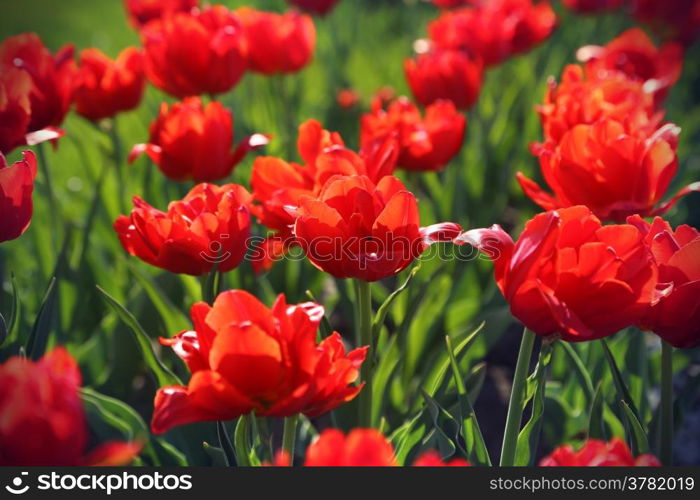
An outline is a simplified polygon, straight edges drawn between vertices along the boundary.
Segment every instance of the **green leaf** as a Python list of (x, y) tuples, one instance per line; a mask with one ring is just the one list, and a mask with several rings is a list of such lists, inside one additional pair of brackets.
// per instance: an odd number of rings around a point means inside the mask
[(51, 324), (55, 305), (57, 288), (56, 283), (56, 279), (54, 276), (50, 281), (41, 304), (26, 347), (27, 357), (31, 359), (36, 360), (43, 356), (51, 329)]
[(223, 450), (206, 442), (203, 442), (203, 447), (205, 451), (212, 461), (212, 466), (217, 467), (226, 466), (230, 465), (229, 464), (227, 457)]
[(408, 286), (421, 267), (419, 263), (411, 269), (403, 284), (393, 291), (381, 305), (378, 309), (372, 323), (372, 338), (374, 339), (378, 338), (379, 333), (384, 323), (387, 314), (390, 307), (394, 301)]
[[(16, 280), (14, 273), (10, 273), (10, 278), (12, 290), (12, 307), (7, 327), (8, 333), (8, 338), (10, 342), (16, 341), (19, 328), (21, 307), (20, 309), (19, 291), (17, 287)], [(0, 345), (2, 345), (1, 341)]]
[(530, 418), (518, 436), (515, 461), (515, 466), (533, 466), (541, 431), (544, 412), (544, 408), (547, 367), (551, 361), (552, 347), (551, 343), (543, 342), (541, 348), (538, 363), (533, 373), (528, 381), (528, 386), (532, 385), (534, 388), (532, 395), (532, 408)]
[(8, 328), (4, 318), (0, 312), (0, 346), (3, 344), (8, 337)]
[(220, 447), (224, 454), (226, 460), (225, 462), (227, 466), (235, 466), (236, 464), (235, 453), (232, 445), (230, 439), (228, 432), (224, 423), (218, 420), (216, 424), (217, 430), (217, 434), (219, 442)]
[(626, 402), (635, 415), (635, 416), (639, 421), (639, 414), (635, 406), (628, 389), (625, 383), (621, 372), (611, 352), (605, 339), (601, 339), (601, 343), (604, 349), (605, 355), (610, 368), (616, 390), (618, 394), (618, 398), (623, 401)]
[(139, 346), (145, 362), (156, 378), (160, 387), (171, 385), (183, 385), (177, 376), (158, 359), (156, 355), (150, 339), (134, 315), (114, 298), (99, 286), (97, 286), (98, 291), (100, 292), (110, 306), (130, 329)]
[(150, 279), (134, 265), (129, 262), (128, 267), (146, 293), (158, 312), (162, 320), (168, 335), (173, 335), (187, 328), (190, 323), (189, 319), (176, 307), (171, 303), (166, 294)]
[(461, 431), (465, 444), (468, 459), (474, 464), (491, 466), (491, 461), (476, 416), (468, 395), (450, 340), (448, 335), (445, 339), (455, 384), (457, 388), (460, 413), (462, 421)]
[(622, 408), (633, 438), (631, 444), (632, 450), (635, 456), (649, 452), (650, 449), (647, 435), (641, 424), (629, 406), (625, 401), (621, 401)]
[[(450, 366), (450, 357), (445, 353), (440, 362), (436, 363), (436, 367), (432, 373), (427, 378), (423, 385), (424, 389), (431, 397), (435, 395), (438, 389), (439, 389)], [(475, 341), (478, 335), (485, 326), (485, 322), (482, 322), (470, 333), (461, 341), (456, 345), (453, 351), (455, 357), (459, 357), (462, 352), (467, 350)]]
[(596, 388), (590, 409), (588, 431), (587, 435), (589, 439), (597, 439), (605, 441), (608, 440), (603, 424), (603, 415), (605, 403), (602, 392), (602, 383), (599, 383)]
[(127, 441), (138, 440), (144, 442), (148, 440), (148, 429), (144, 421), (136, 411), (125, 403), (119, 400), (100, 393), (90, 388), (85, 387), (80, 390), (82, 399), (89, 413), (93, 412), (102, 420), (110, 426), (118, 430), (124, 437)]
[(411, 451), (422, 439), (426, 432), (425, 425), (423, 421), (424, 410), (421, 410), (409, 421), (400, 426), (389, 438), (394, 447), (397, 460), (399, 464), (403, 465)]
[(442, 407), (431, 397), (426, 392), (421, 390), (424, 399), (427, 405), (429, 414), (436, 434), (438, 450), (443, 459), (450, 457), (454, 454), (458, 446), (458, 437), (460, 424), (455, 417)]
[(242, 415), (238, 420), (234, 432), (234, 444), (236, 463), (240, 466), (250, 466), (251, 464), (250, 458), (251, 448), (249, 437), (249, 423), (250, 417), (247, 415)]
[(570, 343), (561, 340), (556, 343), (557, 345), (562, 348), (571, 362), (575, 374), (578, 379), (580, 384), (583, 389), (586, 396), (587, 405), (592, 405), (595, 394), (595, 392), (590, 375), (583, 362), (574, 348)]

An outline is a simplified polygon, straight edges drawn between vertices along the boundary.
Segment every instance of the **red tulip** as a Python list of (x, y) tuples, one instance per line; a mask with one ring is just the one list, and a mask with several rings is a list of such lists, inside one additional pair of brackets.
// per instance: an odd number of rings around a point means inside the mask
[(612, 10), (617, 9), (623, 6), (624, 0), (562, 0), (563, 5), (567, 8), (575, 11), (579, 13), (596, 13), (607, 10)]
[(437, 101), (427, 107), (424, 119), (416, 106), (408, 98), (402, 97), (390, 104), (387, 110), (383, 110), (383, 102), (379, 99), (374, 99), (371, 113), (365, 114), (361, 120), (361, 142), (365, 144), (387, 134), (395, 133), (398, 138), (400, 149), (398, 164), (408, 170), (421, 170), (434, 171), (441, 170), (452, 158), (458, 154), (463, 142), (466, 125), (466, 118), (458, 112), (451, 101)]
[(452, 101), (458, 109), (468, 109), (475, 103), (480, 90), (482, 79), (482, 66), (479, 61), (470, 57), (461, 51), (451, 50), (438, 50), (419, 55), (414, 59), (407, 59), (404, 64), (405, 73), (410, 87), (415, 97), (422, 105), (427, 106), (443, 99)]
[(190, 13), (176, 13), (148, 23), (141, 32), (146, 57), (145, 62), (146, 75), (153, 84), (173, 96), (182, 97), (204, 94), (217, 94), (226, 92), (239, 82), (247, 67), (248, 55), (248, 46), (243, 27), (235, 14), (223, 6), (212, 6), (201, 11), (195, 10)]
[(426, 452), (419, 456), (413, 464), (413, 466), (426, 467), (462, 467), (471, 465), (467, 460), (460, 458), (454, 458), (446, 462), (443, 461), (439, 453), (434, 450)]
[[(346, 435), (339, 429), (325, 429), (307, 449), (305, 460), (303, 465), (309, 467), (387, 467), (399, 465), (392, 444), (378, 430), (357, 428), (352, 430)], [(426, 451), (412, 465), (417, 466), (466, 466), (471, 465), (465, 460), (457, 457), (445, 463), (436, 451)], [(275, 466), (291, 466), (289, 455), (284, 452), (279, 452), (275, 458)]]
[(667, 43), (657, 48), (647, 35), (639, 28), (633, 28), (626, 31), (603, 47), (597, 46), (586, 46), (579, 49), (577, 53), (578, 59), (586, 64), (587, 72), (597, 78), (603, 79), (614, 73), (621, 73), (631, 79), (645, 84), (645, 89), (658, 94), (657, 101), (663, 98), (670, 87), (676, 83), (681, 75), (683, 62), (683, 47), (676, 43)]
[(359, 367), (365, 359), (367, 348), (363, 347), (346, 354), (339, 334), (335, 332), (317, 345), (316, 336), (324, 311), (322, 306), (310, 302), (297, 305), (287, 305), (284, 295), (279, 295), (270, 310), (246, 291), (234, 290), (219, 294), (212, 307), (205, 303), (197, 303), (191, 308), (194, 331), (185, 331), (171, 339), (161, 339), (161, 343), (172, 346), (176, 353), (184, 359), (192, 373), (188, 387), (174, 386), (160, 388), (156, 396), (152, 427), (154, 433), (162, 433), (176, 426), (198, 421), (229, 420), (253, 411), (260, 416), (286, 417), (302, 413), (312, 418), (327, 412), (354, 398), (363, 387), (350, 385), (358, 378)]
[(23, 159), (11, 165), (7, 164), (4, 156), (0, 152), (0, 242), (16, 239), (27, 229), (31, 221), (33, 210), (32, 194), (37, 170), (35, 154), (31, 151), (23, 151)]
[(345, 88), (340, 90), (336, 94), (336, 101), (338, 105), (341, 109), (351, 109), (355, 107), (359, 104), (361, 100), (361, 96), (357, 90), (350, 88)]
[(198, 5), (198, 0), (125, 0), (124, 3), (130, 21), (137, 29), (152, 20), (161, 18), (176, 12), (189, 12)]
[(623, 466), (627, 467), (638, 466), (661, 466), (660, 462), (652, 454), (644, 454), (635, 458), (624, 441), (618, 438), (613, 438), (610, 442), (606, 442), (589, 438), (577, 452), (569, 445), (565, 445), (558, 448), (549, 455), (541, 460), (539, 466), (566, 466), (577, 467), (586, 466), (590, 467)]
[(133, 47), (129, 47), (121, 52), (115, 61), (111, 60), (96, 48), (83, 50), (80, 55), (80, 67), (78, 77), (79, 83), (76, 90), (75, 97), (77, 112), (89, 119), (95, 121), (105, 118), (112, 117), (118, 113), (136, 108), (141, 100), (145, 86), (145, 77), (143, 71), (143, 57), (141, 52)]
[(551, 79), (546, 91), (543, 105), (536, 107), (542, 122), (545, 139), (559, 143), (566, 132), (580, 124), (592, 124), (604, 118), (610, 118), (623, 125), (625, 130), (631, 134), (641, 130), (651, 134), (656, 130), (663, 117), (663, 111), (656, 111), (653, 94), (645, 91), (642, 83), (631, 80), (622, 74), (611, 74), (603, 79), (593, 78), (578, 65), (567, 65), (563, 72), (561, 83), (557, 84)]
[(309, 16), (293, 11), (283, 14), (260, 11), (248, 7), (244, 7), (234, 11), (243, 23), (249, 47), (248, 58), (249, 67), (252, 71), (268, 75), (284, 73), (293, 73), (299, 71), (310, 62), (313, 57), (316, 40), (316, 33), (313, 21)]
[(619, 222), (634, 214), (645, 216), (663, 214), (676, 204), (679, 199), (692, 191), (700, 191), (700, 183), (692, 184), (682, 190), (666, 203), (659, 204), (676, 172), (678, 164), (676, 151), (679, 128), (672, 124), (665, 124), (650, 136), (645, 132), (627, 132), (624, 125), (612, 119), (602, 119), (592, 125), (577, 125), (565, 133), (558, 145), (550, 141), (532, 150), (538, 155), (543, 176), (555, 195), (545, 192), (538, 184), (518, 172), (517, 177), (524, 191), (533, 201), (546, 210), (576, 205), (586, 205), (601, 219)]
[(269, 269), (274, 261), (281, 257), (293, 242), (292, 228), (295, 218), (290, 209), (298, 206), (303, 198), (315, 198), (327, 180), (334, 175), (365, 175), (376, 181), (392, 173), (395, 167), (398, 151), (394, 136), (386, 136), (367, 143), (358, 154), (346, 148), (340, 135), (323, 129), (321, 124), (314, 120), (308, 120), (299, 127), (298, 150), (305, 165), (290, 163), (274, 157), (257, 158), (253, 165), (251, 183), (256, 203), (252, 209), (262, 224), (278, 233), (269, 238), (257, 249), (252, 258), (252, 266), (258, 271)]
[(307, 450), (304, 465), (309, 466), (355, 467), (362, 466), (398, 466), (395, 456), (393, 446), (379, 431), (372, 429), (354, 429), (346, 435), (338, 429), (328, 429), (323, 431), (316, 441), (311, 444)]
[(286, 0), (290, 3), (306, 11), (323, 16), (327, 14), (335, 5), (340, 0)]
[[(52, 55), (35, 33), (25, 33), (5, 39), (0, 46), (0, 66), (18, 68), (26, 72), (31, 78), (32, 87), (29, 95), (31, 115), (27, 131), (33, 132), (52, 127), (56, 127), (61, 124), (67, 112), (73, 97), (75, 74), (75, 65), (73, 59), (73, 46), (66, 46), (59, 50), (56, 55)], [(24, 86), (24, 81), (18, 83)]]
[(432, 0), (432, 3), (436, 6), (440, 8), (453, 8), (476, 3), (479, 0)]
[(232, 170), (244, 157), (250, 151), (266, 145), (269, 139), (265, 135), (255, 134), (245, 139), (233, 151), (233, 118), (231, 113), (218, 102), (214, 101), (204, 106), (200, 98), (192, 97), (175, 104), (170, 109), (166, 103), (162, 103), (159, 115), (151, 125), (149, 143), (135, 145), (129, 156), (129, 162), (133, 162), (140, 154), (146, 153), (168, 178), (180, 181), (191, 179), (197, 182), (220, 180), (229, 176)]
[(442, 13), (439, 18), (429, 24), (428, 29), (430, 38), (437, 49), (448, 50), (462, 50), (483, 61), (485, 66), (491, 66), (502, 62), (512, 55), (527, 52), (550, 36), (557, 24), (556, 15), (548, 1), (516, 0), (484, 0), (473, 6)]
[(431, 244), (437, 241), (451, 241), (460, 231), (459, 225), (452, 223), (438, 224), (424, 228), (419, 227), (419, 216), (416, 198), (403, 186), (400, 180), (392, 176), (385, 176), (375, 185), (368, 177), (359, 175), (339, 175), (328, 180), (316, 198), (303, 198), (295, 215), (294, 233), (296, 240), (314, 266), (339, 278), (355, 278), (370, 282), (391, 276), (406, 268)]
[(650, 25), (656, 31), (665, 38), (674, 39), (688, 46), (700, 36), (700, 3), (696, 0), (675, 0), (667, 2), (656, 0), (631, 0), (632, 12), (635, 18)]
[(685, 225), (678, 226), (675, 232), (665, 220), (656, 217), (651, 225), (638, 216), (628, 218), (628, 223), (633, 224), (641, 230), (659, 268), (659, 288), (663, 290), (662, 296), (640, 322), (642, 328), (652, 331), (677, 348), (693, 348), (700, 344), (700, 232), (691, 226)]
[(639, 321), (657, 296), (655, 292), (658, 270), (644, 241), (644, 234), (634, 226), (628, 224), (603, 226), (587, 207), (579, 206), (539, 214), (527, 223), (516, 244), (497, 224), (488, 229), (478, 229), (465, 232), (455, 242), (469, 244), (488, 254), (494, 262), (496, 281), (510, 307), (512, 314), (531, 330), (542, 336), (559, 336), (569, 342), (586, 341), (608, 336)]
[(10, 152), (17, 147), (27, 143), (27, 130), (31, 116), (30, 95), (32, 86), (30, 74), (17, 68), (0, 66), (0, 154)]
[(250, 195), (243, 187), (233, 184), (228, 184), (221, 187), (209, 184), (198, 184), (182, 200), (169, 203), (168, 212), (162, 212), (154, 208), (137, 196), (133, 198), (134, 208), (129, 216), (122, 215), (116, 220), (114, 227), (125, 250), (129, 253), (152, 265), (172, 272), (198, 276), (209, 273), (215, 268), (222, 272), (227, 272), (238, 266), (245, 256), (247, 241), (250, 235), (250, 215), (247, 207), (250, 201)]
[(97, 447), (87, 454), (88, 428), (79, 391), (81, 376), (76, 362), (62, 347), (58, 347), (36, 362), (18, 356), (12, 357), (0, 366), (0, 466), (56, 466), (127, 465), (139, 451), (141, 446), (136, 443), (109, 442)]

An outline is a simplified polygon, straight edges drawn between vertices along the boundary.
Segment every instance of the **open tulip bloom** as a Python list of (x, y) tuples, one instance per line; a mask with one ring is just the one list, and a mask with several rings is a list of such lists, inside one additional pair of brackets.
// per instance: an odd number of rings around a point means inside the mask
[(152, 427), (153, 432), (162, 433), (175, 426), (198, 421), (227, 420), (253, 412), (262, 416), (292, 417), (298, 414), (316, 417), (354, 398), (363, 387), (351, 385), (358, 377), (358, 369), (365, 359), (367, 347), (359, 348), (346, 354), (339, 335), (336, 331), (317, 345), (316, 334), (324, 313), (323, 307), (314, 303), (288, 305), (283, 295), (279, 295), (272, 308), (268, 308), (247, 292), (236, 290), (219, 294), (212, 307), (204, 303), (194, 304), (191, 313), (195, 330), (183, 332), (171, 339), (161, 339), (161, 343), (172, 346), (175, 351), (187, 364), (192, 376), (188, 386), (161, 387), (156, 396)]

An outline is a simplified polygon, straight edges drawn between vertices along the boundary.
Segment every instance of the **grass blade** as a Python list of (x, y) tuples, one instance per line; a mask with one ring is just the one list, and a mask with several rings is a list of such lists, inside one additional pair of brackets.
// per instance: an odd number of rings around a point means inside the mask
[(110, 306), (130, 329), (141, 350), (145, 362), (156, 378), (160, 386), (175, 385), (183, 385), (177, 376), (158, 359), (156, 355), (150, 339), (136, 318), (121, 304), (114, 298), (99, 286), (96, 287)]

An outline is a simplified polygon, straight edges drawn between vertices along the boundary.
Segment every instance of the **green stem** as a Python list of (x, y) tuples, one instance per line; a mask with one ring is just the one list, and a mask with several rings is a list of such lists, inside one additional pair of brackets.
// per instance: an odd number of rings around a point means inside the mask
[(673, 424), (674, 417), (673, 406), (673, 368), (672, 363), (673, 347), (665, 341), (662, 340), (661, 367), (661, 392), (660, 433), (660, 459), (664, 466), (668, 466), (672, 465), (673, 459), (673, 437), (674, 433)]
[(500, 466), (514, 466), (517, 444), (523, 412), (523, 402), (526, 396), (526, 384), (528, 371), (535, 339), (535, 333), (525, 327), (523, 334), (515, 370), (507, 416), (500, 460)]
[(52, 243), (55, 249), (58, 244), (58, 236), (59, 218), (60, 214), (58, 210), (58, 205), (51, 177), (51, 170), (45, 143), (41, 143), (37, 145), (37, 149), (39, 158), (39, 166), (42, 171), (49, 205), (51, 224)]
[(283, 450), (287, 452), (290, 460), (290, 465), (293, 465), (296, 437), (296, 432), (299, 419), (298, 414), (284, 419), (283, 438)]
[(210, 273), (202, 278), (202, 300), (211, 305), (216, 298), (219, 292), (219, 286), (221, 278), (220, 274), (218, 270), (218, 266), (215, 266)]
[(122, 214), (127, 213), (126, 189), (125, 182), (122, 170), (124, 167), (122, 143), (118, 132), (116, 118), (114, 117), (107, 127), (108, 133), (112, 142), (113, 152), (113, 157), (115, 165), (115, 173), (117, 185), (117, 190), (119, 201), (119, 208)]
[(360, 427), (368, 428), (372, 426), (372, 395), (371, 384), (373, 368), (373, 362), (372, 315), (371, 292), (370, 283), (360, 280), (356, 280), (357, 299), (359, 317), (358, 328), (358, 334), (359, 346), (369, 346), (367, 357), (361, 368), (360, 373), (361, 379), (365, 384), (358, 396), (359, 418), (358, 423)]

